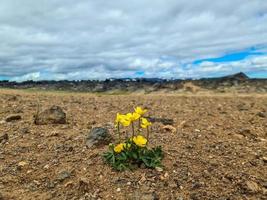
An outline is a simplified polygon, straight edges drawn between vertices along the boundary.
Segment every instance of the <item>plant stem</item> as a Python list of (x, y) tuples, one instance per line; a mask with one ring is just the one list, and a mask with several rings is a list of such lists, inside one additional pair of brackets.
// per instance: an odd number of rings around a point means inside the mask
[(134, 123), (132, 121), (132, 137), (134, 137), (135, 136)]
[(149, 141), (149, 127), (147, 127), (147, 145)]
[(117, 127), (117, 131), (119, 138), (119, 142), (121, 142), (120, 128), (120, 124), (118, 122)]

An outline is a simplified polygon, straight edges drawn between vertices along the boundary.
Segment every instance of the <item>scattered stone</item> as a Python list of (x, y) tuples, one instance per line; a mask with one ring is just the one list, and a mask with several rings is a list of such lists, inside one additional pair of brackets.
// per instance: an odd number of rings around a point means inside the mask
[(233, 134), (234, 138), (235, 136), (236, 138), (241, 140), (245, 138), (242, 134)]
[(25, 127), (21, 129), (21, 134), (26, 134), (30, 133), (29, 128)]
[(0, 143), (6, 143), (7, 142), (9, 138), (7, 133), (6, 133), (0, 136)]
[(24, 167), (28, 165), (29, 164), (25, 161), (20, 161), (22, 162), (19, 162), (17, 166), (19, 167), (16, 169), (20, 170)]
[(53, 182), (49, 182), (46, 184), (47, 188), (51, 189), (55, 188), (55, 183)]
[(14, 101), (18, 100), (17, 96), (11, 96), (6, 100), (10, 101)]
[(170, 125), (165, 125), (167, 126), (163, 126), (163, 129), (166, 131), (168, 131), (172, 133), (176, 133), (176, 128)]
[(267, 113), (265, 112), (258, 112), (257, 115), (262, 118), (266, 118), (267, 117)]
[(194, 182), (192, 185), (192, 189), (198, 189), (205, 185), (203, 182)]
[(7, 116), (5, 120), (7, 122), (17, 121), (22, 119), (21, 115), (16, 114), (12, 114), (12, 115)]
[(255, 194), (256, 193), (260, 191), (260, 188), (256, 182), (252, 181), (246, 181), (244, 188), (246, 192)]
[(91, 129), (86, 138), (86, 146), (90, 148), (94, 146), (98, 146), (105, 145), (110, 143), (112, 139), (112, 137), (109, 132), (108, 129), (101, 127), (96, 127), (92, 129)]
[(160, 167), (155, 167), (156, 171), (161, 172), (164, 170)]
[(174, 124), (174, 120), (173, 119), (163, 118), (149, 117), (148, 116), (148, 120), (153, 123), (158, 122), (163, 124), (164, 125), (173, 125)]
[(120, 192), (121, 190), (121, 188), (117, 188), (117, 190), (115, 191)]
[(63, 182), (63, 181), (71, 176), (71, 172), (67, 171), (61, 171), (58, 176), (57, 179), (58, 181)]
[(187, 126), (186, 122), (188, 122), (184, 120), (184, 121), (181, 122), (178, 127), (181, 128), (183, 128)]
[(240, 104), (237, 106), (237, 108), (240, 112), (241, 111), (246, 111), (250, 109), (250, 106), (244, 103)]
[(86, 179), (82, 178), (79, 180), (79, 184), (78, 189), (80, 193), (84, 194), (90, 191), (90, 185), (88, 181)]
[(50, 166), (48, 164), (43, 167), (45, 170), (48, 170)]
[(159, 198), (158, 194), (157, 194), (154, 192), (150, 193), (144, 193), (143, 196), (142, 194), (140, 199), (145, 200), (159, 200)]
[(74, 185), (73, 181), (70, 181), (65, 184), (64, 183), (64, 187), (72, 187)]
[(37, 113), (34, 117), (34, 123), (37, 125), (57, 124), (66, 124), (66, 114), (62, 109), (61, 107), (57, 106), (53, 106), (50, 108), (45, 110), (40, 113)]
[(251, 139), (255, 139), (256, 137), (257, 136), (253, 134), (250, 129), (243, 129), (241, 130), (237, 133), (247, 138)]

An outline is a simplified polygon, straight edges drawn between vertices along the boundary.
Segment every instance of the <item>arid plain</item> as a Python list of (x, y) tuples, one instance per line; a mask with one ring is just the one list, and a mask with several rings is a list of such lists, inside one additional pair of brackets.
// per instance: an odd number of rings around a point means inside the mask
[[(211, 93), (193, 94), (189, 93), (181, 94), (139, 94), (113, 95), (59, 92), (44, 92), (1, 89), (0, 94), (0, 199), (149, 199), (218, 199), (222, 200), (231, 199), (267, 199), (267, 94), (235, 94), (229, 93), (219, 94)], [(163, 171), (143, 168), (130, 171), (118, 172), (113, 170), (103, 162), (102, 153), (108, 149), (107, 145), (91, 148), (86, 147), (86, 136), (93, 127), (103, 127), (108, 129), (113, 138), (115, 144), (117, 137), (114, 127), (114, 120), (117, 112), (125, 113), (137, 106), (141, 106), (149, 110), (147, 115), (157, 119), (152, 128), (150, 146), (161, 145), (165, 156), (163, 160)], [(59, 106), (66, 114), (66, 123), (56, 124), (38, 125), (34, 123), (34, 117), (37, 112), (49, 108), (54, 105)]]

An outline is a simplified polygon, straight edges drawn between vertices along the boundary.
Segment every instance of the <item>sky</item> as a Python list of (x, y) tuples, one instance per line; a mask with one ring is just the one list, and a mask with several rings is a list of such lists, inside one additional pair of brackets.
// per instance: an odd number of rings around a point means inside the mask
[(29, 80), (74, 80), (136, 77), (185, 78), (218, 77), (242, 71), (251, 77), (260, 78), (267, 78), (267, 0), (225, 0), (221, 1), (207, 0), (138, 0), (132, 1), (116, 0), (0, 0), (0, 80), (22, 81)]

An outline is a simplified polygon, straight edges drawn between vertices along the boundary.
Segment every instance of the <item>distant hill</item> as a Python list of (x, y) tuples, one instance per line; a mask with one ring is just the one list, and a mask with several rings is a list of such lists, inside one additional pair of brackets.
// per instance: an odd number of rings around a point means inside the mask
[(175, 79), (167, 80), (169, 79), (151, 78), (137, 78), (111, 79), (107, 79), (103, 81), (95, 80), (69, 81), (68, 80), (56, 81), (30, 81), (20, 82), (0, 81), (0, 88), (26, 89), (53, 90), (68, 91), (91, 92), (106, 92), (110, 93), (133, 92), (153, 93), (154, 92), (193, 92), (193, 93), (205, 90), (211, 90), (215, 92), (234, 92), (232, 91), (243, 93), (251, 92), (266, 93), (267, 91), (267, 79), (250, 79), (245, 73), (242, 72), (230, 75), (216, 78), (204, 78), (196, 80), (186, 79), (188, 80)]

